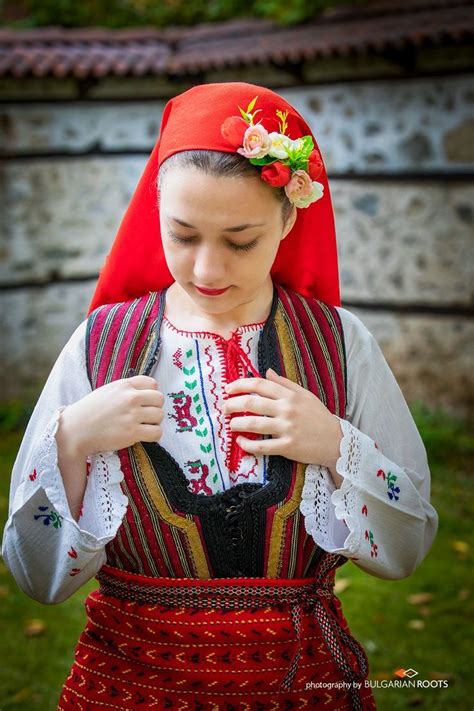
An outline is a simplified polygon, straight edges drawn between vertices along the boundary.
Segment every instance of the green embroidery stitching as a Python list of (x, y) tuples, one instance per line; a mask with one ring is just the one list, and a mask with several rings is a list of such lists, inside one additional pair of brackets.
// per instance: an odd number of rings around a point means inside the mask
[[(197, 427), (193, 430), (199, 438), (205, 438), (209, 441), (199, 443), (199, 448), (204, 454), (208, 454), (212, 451), (213, 445), (209, 438), (209, 429), (205, 426), (199, 429)], [(203, 411), (203, 406), (201, 403), (201, 398), (199, 392), (192, 394), (192, 400), (195, 405), (195, 410), (198, 417), (199, 426), (205, 424), (205, 417), (201, 414)], [(216, 470), (216, 459), (212, 457), (209, 464), (210, 471), (210, 475), (214, 484), (218, 481), (218, 473)], [(187, 390), (194, 390), (197, 385), (197, 379), (191, 381), (185, 379), (184, 383)], [(186, 367), (183, 363), (183, 372), (188, 376), (194, 374), (196, 369), (194, 365)], [(189, 349), (185, 353), (186, 358), (189, 359), (193, 356), (193, 350)]]

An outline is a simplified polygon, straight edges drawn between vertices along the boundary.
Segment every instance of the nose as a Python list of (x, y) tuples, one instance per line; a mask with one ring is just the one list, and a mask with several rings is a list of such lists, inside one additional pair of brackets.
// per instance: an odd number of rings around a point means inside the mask
[(217, 284), (222, 285), (224, 281), (225, 267), (224, 261), (221, 254), (214, 247), (202, 245), (195, 255), (194, 268), (194, 273), (197, 283), (201, 285), (208, 285), (212, 286)]

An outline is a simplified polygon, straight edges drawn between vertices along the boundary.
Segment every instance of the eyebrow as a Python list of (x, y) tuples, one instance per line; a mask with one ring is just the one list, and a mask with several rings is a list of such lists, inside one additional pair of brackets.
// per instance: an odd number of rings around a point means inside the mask
[[(252, 227), (261, 226), (265, 225), (266, 223), (247, 223), (245, 224), (229, 227), (223, 229), (223, 232), (238, 232), (243, 231)], [(169, 218), (181, 225), (185, 227), (196, 229), (195, 226), (182, 220), (178, 218), (173, 216), (169, 216)]]

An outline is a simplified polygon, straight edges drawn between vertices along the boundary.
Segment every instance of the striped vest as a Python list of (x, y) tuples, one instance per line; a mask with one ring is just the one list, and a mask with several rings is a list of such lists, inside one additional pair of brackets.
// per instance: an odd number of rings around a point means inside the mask
[[(120, 569), (154, 577), (186, 577), (203, 579), (244, 576), (278, 578), (309, 578), (322, 566), (337, 567), (348, 559), (324, 552), (306, 531), (299, 507), (306, 465), (278, 455), (269, 456), (267, 483), (244, 482), (212, 495), (195, 494), (188, 489), (186, 476), (172, 455), (157, 442), (139, 442), (118, 452), (124, 477), (121, 486), (130, 503), (115, 538), (106, 546), (107, 563)], [(269, 367), (315, 394), (333, 414), (345, 418), (347, 380), (343, 330), (336, 308), (312, 297), (306, 297), (275, 283), (271, 311), (258, 341), (258, 369), (262, 378)], [(88, 377), (93, 390), (116, 379), (128, 377), (131, 367), (138, 374), (149, 375), (160, 354), (161, 323), (165, 306), (166, 288), (130, 301), (100, 306), (88, 316), (86, 336), (86, 359)]]

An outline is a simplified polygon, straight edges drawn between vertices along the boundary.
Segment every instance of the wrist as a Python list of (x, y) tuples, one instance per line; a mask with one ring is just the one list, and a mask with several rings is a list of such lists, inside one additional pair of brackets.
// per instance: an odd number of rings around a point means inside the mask
[(331, 445), (331, 454), (326, 463), (326, 465), (337, 488), (341, 486), (344, 478), (336, 470), (336, 463), (340, 456), (340, 447), (343, 437), (343, 433), (338, 418), (333, 415), (332, 418), (333, 422), (332, 427), (333, 436), (330, 437)]
[(89, 453), (86, 444), (80, 436), (80, 429), (74, 421), (74, 413), (71, 405), (63, 409), (60, 413), (58, 420), (58, 425), (56, 433), (56, 440), (58, 449), (61, 453), (62, 458), (72, 460), (85, 459)]

